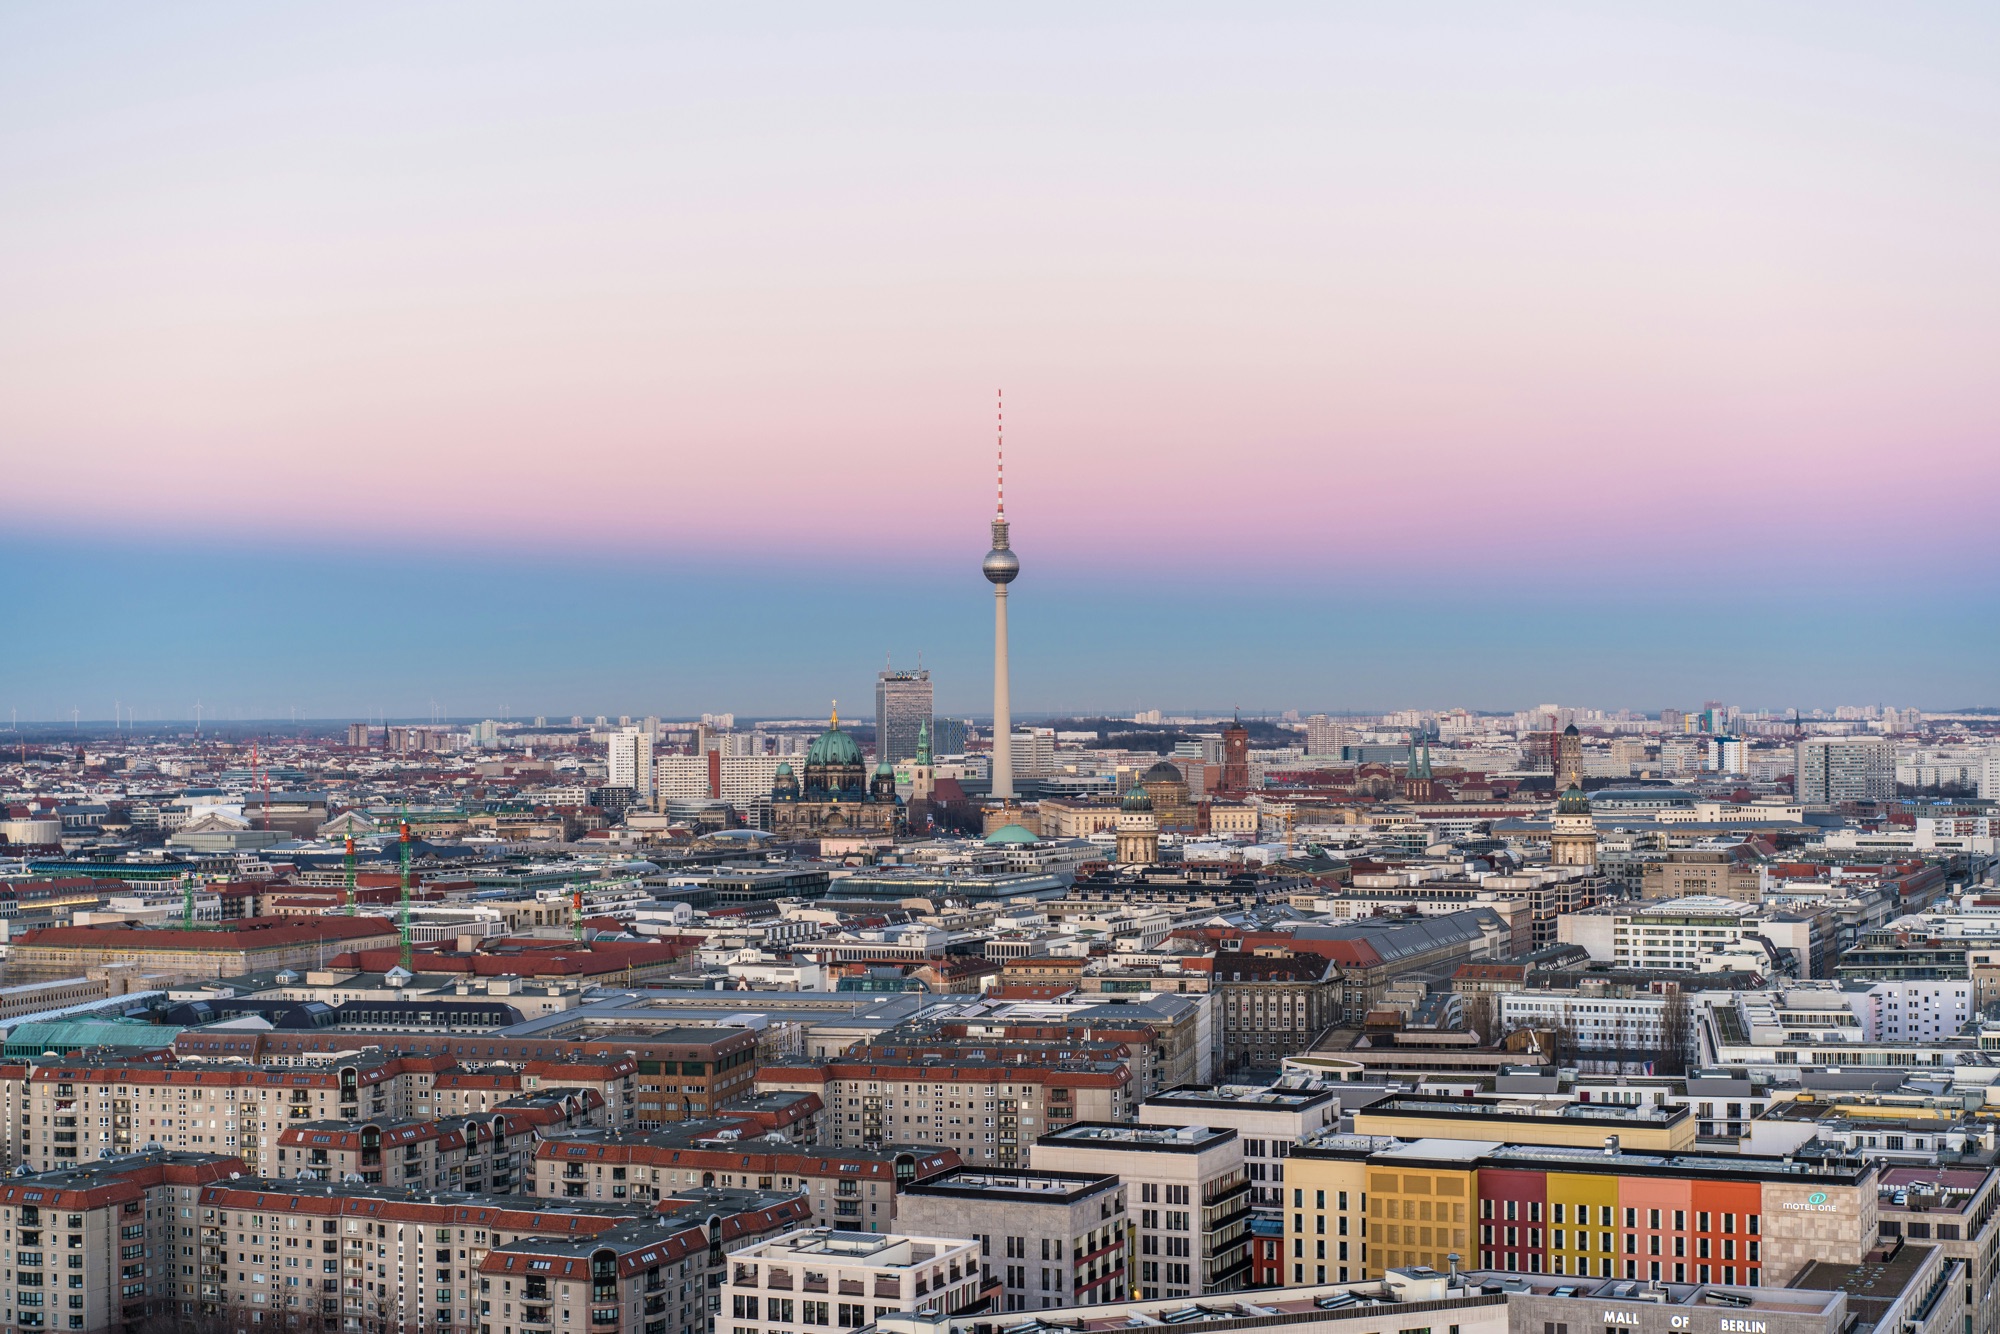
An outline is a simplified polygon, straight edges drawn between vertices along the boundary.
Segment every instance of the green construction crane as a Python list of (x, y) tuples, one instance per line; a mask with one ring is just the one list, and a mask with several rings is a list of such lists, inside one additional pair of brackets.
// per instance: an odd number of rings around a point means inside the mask
[(400, 823), (401, 857), (400, 939), (401, 951), (401, 967), (406, 974), (412, 972), (412, 958), (410, 928), (411, 887), (410, 883), (411, 857), (410, 827), (407, 818), (407, 808), (405, 804)]
[(184, 889), (184, 896), (182, 929), (187, 930), (195, 929), (195, 883), (192, 871), (184, 871), (182, 877)]
[(356, 915), (356, 858), (354, 840), (351, 833), (345, 839), (345, 874), (346, 896), (345, 910), (348, 917)]

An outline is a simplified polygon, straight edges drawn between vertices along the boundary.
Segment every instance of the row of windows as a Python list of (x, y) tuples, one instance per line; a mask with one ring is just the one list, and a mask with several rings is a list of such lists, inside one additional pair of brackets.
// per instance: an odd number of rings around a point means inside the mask
[[(1496, 1227), (1487, 1223), (1481, 1227), (1481, 1242), (1487, 1245), (1501, 1244), (1510, 1247), (1520, 1247), (1525, 1233), (1525, 1244), (1532, 1249), (1541, 1249), (1543, 1231), (1539, 1228)], [(1736, 1238), (1726, 1237), (1720, 1241), (1720, 1259), (1731, 1260), (1738, 1259)], [(1597, 1234), (1599, 1251), (1615, 1254), (1617, 1233), (1602, 1232)], [(1695, 1239), (1695, 1257), (1702, 1259), (1711, 1258), (1712, 1239), (1703, 1235)], [(1663, 1236), (1654, 1234), (1646, 1238), (1648, 1255), (1659, 1256), (1665, 1254)], [(1567, 1232), (1559, 1227), (1550, 1233), (1550, 1247), (1557, 1250), (1568, 1249)], [(1686, 1236), (1672, 1236), (1671, 1255), (1684, 1258), (1688, 1255)], [(1625, 1254), (1638, 1254), (1639, 1233), (1627, 1232), (1623, 1234)], [(1580, 1228), (1574, 1232), (1577, 1251), (1591, 1250), (1591, 1234)], [(1751, 1261), (1760, 1261), (1760, 1241), (1751, 1240), (1744, 1243), (1744, 1258)]]
[[(1498, 1201), (1488, 1198), (1480, 1201), (1480, 1218), (1543, 1222), (1543, 1204), (1539, 1201)], [(1695, 1211), (1696, 1232), (1736, 1233), (1739, 1215), (1734, 1212)], [(1645, 1211), (1644, 1227), (1649, 1230), (1661, 1230), (1670, 1213), (1672, 1231), (1687, 1231), (1688, 1211), (1652, 1208)], [(1555, 1203), (1549, 1205), (1550, 1221), (1559, 1224), (1572, 1221), (1582, 1225), (1590, 1225), (1592, 1206)], [(1596, 1206), (1598, 1226), (1615, 1227), (1618, 1210), (1612, 1206)], [(1623, 1227), (1633, 1230), (1640, 1227), (1640, 1209), (1628, 1207), (1623, 1210)], [(1760, 1234), (1760, 1214), (1742, 1215), (1745, 1234), (1753, 1236)], [(1710, 1226), (1715, 1218), (1720, 1218), (1720, 1228)]]

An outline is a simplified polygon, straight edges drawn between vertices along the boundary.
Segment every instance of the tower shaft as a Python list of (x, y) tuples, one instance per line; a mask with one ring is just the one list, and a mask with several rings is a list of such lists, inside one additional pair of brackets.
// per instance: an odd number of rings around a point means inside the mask
[(991, 796), (1001, 799), (1014, 798), (1011, 744), (1011, 711), (1009, 677), (1007, 587), (1003, 584), (995, 584), (995, 655), (994, 662), (993, 747), (991, 767)]

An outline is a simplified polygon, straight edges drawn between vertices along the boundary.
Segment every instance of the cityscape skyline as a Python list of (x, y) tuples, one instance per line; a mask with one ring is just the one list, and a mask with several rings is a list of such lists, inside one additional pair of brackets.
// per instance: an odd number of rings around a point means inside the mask
[(292, 6), (0, 7), (0, 427), (7, 479), (0, 566), (0, 1334), (1678, 1334), (2000, 1334), (2000, 435), (2000, 6), (1674, 3), (1147, 6), (541, 6), (503, 0)]

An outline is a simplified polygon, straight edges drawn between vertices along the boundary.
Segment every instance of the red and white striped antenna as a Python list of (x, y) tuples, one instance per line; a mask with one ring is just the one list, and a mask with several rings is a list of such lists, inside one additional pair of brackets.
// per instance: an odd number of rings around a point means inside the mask
[(1003, 391), (996, 389), (996, 516), (1004, 519), (1004, 452)]

